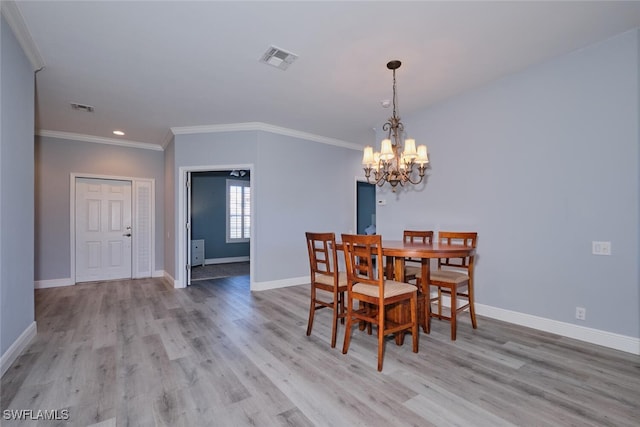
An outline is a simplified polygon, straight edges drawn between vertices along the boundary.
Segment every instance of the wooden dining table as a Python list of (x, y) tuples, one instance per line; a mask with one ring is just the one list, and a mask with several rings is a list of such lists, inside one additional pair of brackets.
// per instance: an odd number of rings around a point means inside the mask
[[(430, 329), (430, 260), (436, 258), (449, 258), (466, 257), (472, 255), (476, 249), (459, 244), (450, 244), (438, 242), (429, 243), (415, 242), (409, 242), (401, 240), (388, 240), (382, 239), (383, 254), (386, 258), (386, 277), (401, 282), (405, 282), (405, 258), (420, 259), (421, 263), (421, 275), (420, 288), (418, 294), (418, 319), (425, 333), (429, 333)], [(402, 321), (410, 314), (407, 307), (399, 306), (387, 313), (391, 320)], [(396, 334), (396, 344), (401, 345), (403, 341), (403, 334)]]
[[(389, 240), (382, 238), (382, 252), (386, 260), (386, 278), (401, 282), (405, 282), (405, 264), (406, 258), (421, 259), (421, 284), (418, 294), (418, 315), (419, 321), (425, 333), (430, 333), (430, 260), (436, 258), (449, 258), (466, 257), (474, 254), (475, 248), (458, 244), (449, 244), (438, 242), (429, 243), (415, 242), (409, 242), (401, 240)], [(392, 308), (386, 314), (392, 321), (403, 322), (410, 314), (407, 304)], [(396, 334), (396, 343), (402, 346), (404, 334)], [(342, 242), (336, 242), (337, 249), (342, 250)]]

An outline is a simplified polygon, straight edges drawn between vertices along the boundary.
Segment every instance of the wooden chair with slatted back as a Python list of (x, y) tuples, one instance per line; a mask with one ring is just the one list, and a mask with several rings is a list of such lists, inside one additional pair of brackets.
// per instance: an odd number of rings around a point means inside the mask
[[(418, 242), (427, 244), (431, 244), (433, 240), (434, 232), (430, 230), (426, 231), (404, 230), (403, 235), (403, 240), (406, 242)], [(421, 259), (405, 258), (405, 282), (416, 279), (416, 275), (421, 272)]]
[(346, 313), (344, 300), (347, 289), (347, 273), (338, 271), (338, 263), (335, 234), (329, 232), (323, 233), (305, 232), (306, 236), (310, 268), (310, 275), (311, 293), (308, 325), (306, 335), (311, 335), (316, 310), (327, 308), (332, 309), (332, 325), (331, 348), (335, 347), (336, 342), (338, 319), (342, 319), (343, 324)]
[[(457, 313), (469, 309), (473, 329), (477, 328), (474, 299), (474, 255), (462, 258), (438, 258), (438, 268), (430, 271), (430, 285), (437, 287), (437, 295), (430, 299), (431, 303), (435, 302), (437, 306), (437, 312), (431, 311), (431, 316), (443, 320), (451, 320), (451, 340), (456, 340), (457, 322)], [(439, 242), (449, 244), (459, 244), (476, 249), (477, 237), (477, 232), (459, 232), (439, 231), (438, 236)], [(442, 294), (450, 296), (450, 316), (443, 315)], [(463, 304), (458, 306), (459, 298), (464, 300)], [(421, 279), (419, 273), (416, 280), (418, 284)]]
[[(418, 351), (417, 287), (410, 284), (384, 279), (383, 268), (375, 268), (374, 259), (382, 260), (382, 239), (380, 235), (356, 235), (342, 234), (342, 241), (347, 273), (347, 304), (346, 327), (343, 349), (343, 353), (347, 354), (350, 343), (353, 325), (362, 322), (377, 325), (378, 349), (378, 371), (382, 371), (383, 364), (385, 336), (402, 331), (410, 330), (412, 334), (413, 353)], [(390, 305), (408, 303), (410, 304), (410, 320), (400, 324), (388, 320), (385, 315), (386, 308)], [(354, 308), (354, 301), (359, 301), (359, 309)]]

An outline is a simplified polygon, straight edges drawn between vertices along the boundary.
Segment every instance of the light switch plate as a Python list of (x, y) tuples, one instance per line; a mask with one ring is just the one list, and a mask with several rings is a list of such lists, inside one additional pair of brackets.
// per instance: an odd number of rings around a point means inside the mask
[(611, 242), (607, 241), (592, 241), (592, 254), (597, 255), (611, 255)]

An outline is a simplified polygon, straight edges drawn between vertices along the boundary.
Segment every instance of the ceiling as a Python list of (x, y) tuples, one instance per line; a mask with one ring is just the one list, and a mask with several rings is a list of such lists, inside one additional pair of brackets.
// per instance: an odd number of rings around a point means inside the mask
[[(399, 115), (405, 116), (509, 74), (640, 26), (640, 2), (593, 1), (545, 2), (426, 1), (422, 2), (374, 1), (311, 2), (183, 1), (19, 1), (15, 2), (45, 67), (37, 73), (37, 96), (36, 127), (41, 131), (64, 132), (161, 146), (167, 142), (170, 128), (260, 122), (361, 145), (374, 143), (374, 127), (384, 122), (392, 113), (380, 104), (392, 96), (392, 75), (385, 64), (394, 58), (403, 61), (397, 73)], [(258, 61), (271, 44), (299, 56), (286, 72)], [(71, 102), (94, 106), (94, 113), (72, 110)], [(111, 131), (121, 128), (127, 135), (118, 138)]]

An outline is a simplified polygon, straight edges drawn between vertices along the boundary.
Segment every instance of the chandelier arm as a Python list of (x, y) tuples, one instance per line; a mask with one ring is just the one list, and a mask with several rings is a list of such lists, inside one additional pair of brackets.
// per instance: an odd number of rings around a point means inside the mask
[(422, 182), (424, 177), (423, 175), (418, 177), (420, 178), (416, 181), (414, 181), (409, 177), (407, 177), (407, 181), (414, 185), (416, 185)]

